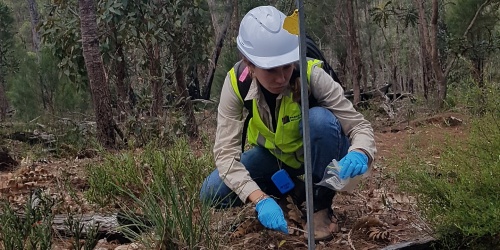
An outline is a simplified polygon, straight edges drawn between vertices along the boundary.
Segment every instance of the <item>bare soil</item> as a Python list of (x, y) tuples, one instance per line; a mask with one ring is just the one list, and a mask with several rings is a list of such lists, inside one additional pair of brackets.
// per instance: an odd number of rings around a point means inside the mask
[[(331, 240), (317, 242), (317, 249), (380, 249), (398, 243), (412, 241), (430, 236), (431, 230), (420, 214), (415, 202), (415, 198), (399, 191), (397, 185), (397, 170), (395, 162), (415, 153), (414, 148), (423, 148), (428, 154), (424, 156), (430, 164), (438, 160), (445, 141), (450, 140), (459, 143), (467, 133), (466, 119), (462, 114), (446, 113), (392, 126), (376, 127), (375, 135), (378, 151), (371, 177), (363, 181), (357, 190), (352, 194), (340, 193), (334, 197), (334, 211), (339, 230)], [(18, 150), (25, 148), (18, 142), (5, 140), (10, 150), (10, 155), (19, 162), (19, 166), (0, 168), (0, 198), (8, 199), (12, 204), (23, 205), (32, 188), (42, 188), (55, 197), (64, 200), (63, 206), (59, 208), (61, 213), (70, 211), (76, 214), (104, 212), (85, 201), (83, 193), (88, 187), (84, 170), (85, 165), (103, 160), (97, 155), (91, 154), (92, 158), (71, 158), (57, 159), (47, 154), (47, 157), (35, 157)], [(250, 206), (222, 211), (214, 211), (214, 228), (226, 228), (226, 240), (221, 243), (221, 249), (307, 249), (307, 241), (302, 230), (303, 222), (299, 220), (294, 212), (286, 212), (289, 224), (297, 228), (288, 235), (263, 229), (255, 219), (255, 212)], [(141, 245), (120, 245), (120, 242), (108, 242), (103, 238), (95, 249), (141, 249)], [(55, 249), (71, 249), (71, 241), (61, 236), (55, 239)], [(450, 125), (450, 116), (461, 121)], [(71, 185), (76, 192), (67, 192), (67, 185)], [(240, 220), (241, 224), (235, 226), (234, 221)]]

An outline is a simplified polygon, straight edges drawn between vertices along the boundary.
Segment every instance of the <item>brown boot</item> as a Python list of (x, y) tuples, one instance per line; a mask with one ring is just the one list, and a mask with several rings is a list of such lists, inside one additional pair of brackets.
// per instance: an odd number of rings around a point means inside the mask
[[(320, 241), (329, 240), (333, 238), (333, 233), (337, 232), (338, 228), (337, 224), (332, 222), (331, 217), (329, 214), (328, 208), (318, 211), (313, 214), (314, 224), (314, 237), (316, 241)], [(308, 226), (307, 222), (304, 228), (307, 232)], [(308, 234), (306, 232), (304, 237), (308, 238)]]

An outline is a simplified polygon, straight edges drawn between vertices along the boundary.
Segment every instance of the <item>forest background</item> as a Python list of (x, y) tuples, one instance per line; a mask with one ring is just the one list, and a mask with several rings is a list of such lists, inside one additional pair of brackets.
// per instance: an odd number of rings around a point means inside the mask
[[(149, 149), (153, 151), (176, 144), (179, 137), (209, 145), (212, 139), (209, 127), (213, 128), (218, 96), (227, 71), (240, 59), (235, 43), (239, 22), (247, 11), (258, 5), (273, 5), (287, 14), (292, 14), (296, 3), (290, 0), (224, 1), (204, 0), (28, 0), (24, 1), (0, 0), (0, 119), (2, 123), (2, 147), (15, 138), (15, 130), (23, 130), (22, 135), (43, 140), (45, 149), (38, 153), (61, 157), (71, 157), (89, 148), (105, 154), (119, 150)], [(490, 171), (499, 165), (499, 153), (498, 99), (500, 72), (496, 67), (500, 62), (500, 0), (421, 0), (371, 1), (358, 0), (320, 1), (312, 0), (305, 3), (307, 33), (314, 39), (337, 74), (345, 91), (352, 91), (352, 101), (378, 129), (391, 128), (421, 117), (451, 111), (467, 115), (470, 119), (470, 134), (475, 135), (471, 140), (486, 140), (485, 152)], [(468, 231), (460, 227), (450, 233), (477, 239), (492, 237), (498, 239), (498, 231), (484, 230)], [(208, 145), (202, 152), (207, 169), (213, 168)], [(498, 222), (498, 211), (487, 205), (495, 219), (487, 216), (478, 221)], [(93, 171), (89, 171), (90, 190), (103, 196), (104, 190), (92, 190)], [(388, 92), (374, 91), (390, 84)], [(421, 178), (416, 174), (406, 178), (410, 180)], [(493, 192), (499, 188), (498, 184), (492, 184)], [(494, 170), (488, 178), (498, 177)], [(205, 175), (208, 170), (200, 170), (198, 174)], [(22, 152), (17, 158), (27, 158)], [(472, 157), (463, 161), (478, 160)]]

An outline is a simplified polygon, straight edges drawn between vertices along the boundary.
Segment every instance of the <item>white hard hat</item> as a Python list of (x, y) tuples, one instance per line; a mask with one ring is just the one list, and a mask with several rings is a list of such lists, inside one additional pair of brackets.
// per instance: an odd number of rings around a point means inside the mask
[(299, 40), (297, 35), (293, 35), (283, 28), (283, 23), (286, 16), (282, 12), (271, 6), (261, 6), (250, 10), (243, 18), (240, 24), (239, 32), (237, 38), (237, 46), (241, 53), (251, 62), (256, 66), (263, 69), (273, 68), (295, 62), (299, 60)]

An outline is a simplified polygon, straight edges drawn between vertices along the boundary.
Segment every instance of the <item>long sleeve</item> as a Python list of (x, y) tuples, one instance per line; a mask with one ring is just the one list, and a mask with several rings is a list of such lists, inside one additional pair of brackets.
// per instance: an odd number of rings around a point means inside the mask
[(344, 96), (344, 92), (340, 84), (336, 82), (322, 69), (318, 67), (314, 67), (311, 74), (311, 90), (319, 105), (324, 107), (331, 111), (336, 116), (340, 123), (345, 134), (349, 137), (351, 145), (349, 151), (356, 149), (364, 151), (368, 156), (371, 162), (373, 161), (376, 149), (373, 130), (370, 123), (365, 119), (362, 114), (355, 110), (351, 102)]
[(225, 80), (222, 90), (218, 108), (217, 127), (216, 137), (213, 151), (216, 165), (221, 177), (226, 185), (234, 191), (240, 198), (245, 203), (250, 193), (260, 188), (251, 178), (249, 173), (240, 161), (242, 139), (242, 133), (244, 121), (243, 112), (243, 104), (236, 94), (231, 84), (229, 74)]

